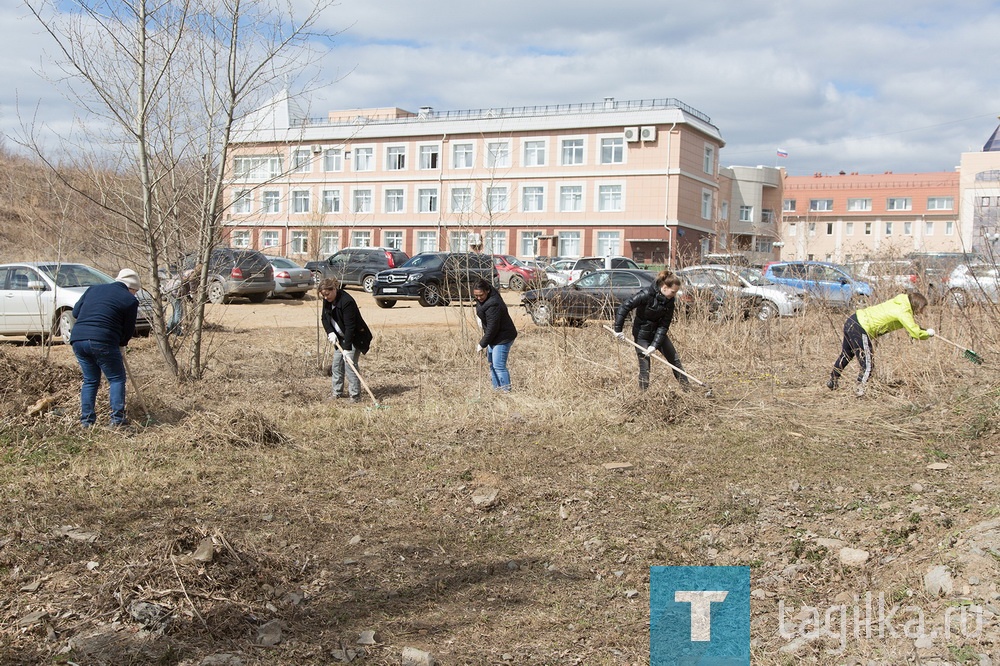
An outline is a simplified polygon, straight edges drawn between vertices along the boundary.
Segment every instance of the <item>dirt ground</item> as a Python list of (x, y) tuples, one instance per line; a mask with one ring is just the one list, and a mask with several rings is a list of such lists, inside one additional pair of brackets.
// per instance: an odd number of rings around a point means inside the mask
[[(684, 392), (658, 364), (647, 394), (635, 387), (635, 355), (592, 322), (580, 328), (536, 328), (507, 293), (520, 334), (510, 357), (515, 390), (509, 397), (492, 392), (475, 348), (478, 335), (469, 308), (377, 307), (368, 295), (352, 290), (377, 338), (361, 367), (380, 404), (329, 403), (315, 299), (211, 307), (205, 379), (180, 384), (166, 373), (153, 339), (136, 339), (128, 354), (141, 394), (128, 397), (138, 433), (82, 432), (75, 424), (80, 376), (69, 350), (0, 342), (0, 664), (398, 664), (407, 649), (427, 652), (440, 664), (649, 664), (649, 567), (655, 565), (743, 565), (751, 569), (751, 651), (754, 664), (983, 664), (1000, 662), (1000, 525), (996, 455), (1000, 439), (1000, 343), (995, 312), (933, 309), (923, 322), (975, 347), (987, 362), (977, 367), (937, 341), (912, 343), (898, 332), (879, 345), (878, 382), (864, 400), (822, 385), (838, 346), (844, 314), (821, 311), (779, 322), (679, 320), (670, 331), (689, 368), (714, 390)], [(982, 624), (951, 622), (962, 610)], [(27, 415), (41, 397), (51, 400), (39, 414)], [(879, 602), (895, 615), (878, 624)]]

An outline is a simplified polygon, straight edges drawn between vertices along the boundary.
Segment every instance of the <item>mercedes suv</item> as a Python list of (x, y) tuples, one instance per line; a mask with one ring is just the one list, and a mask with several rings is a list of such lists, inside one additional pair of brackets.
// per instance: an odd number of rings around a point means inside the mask
[(498, 289), (501, 282), (491, 255), (470, 253), (426, 252), (416, 255), (399, 267), (378, 273), (373, 290), (373, 295), (378, 306), (382, 308), (391, 308), (400, 300), (417, 300), (421, 306), (428, 307), (448, 305), (451, 300), (472, 301), (472, 288), (481, 279), (485, 279)]

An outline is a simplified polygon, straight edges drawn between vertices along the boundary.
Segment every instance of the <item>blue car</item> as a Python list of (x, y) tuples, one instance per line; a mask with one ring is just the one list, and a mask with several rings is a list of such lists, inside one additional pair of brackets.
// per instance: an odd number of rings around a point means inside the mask
[(831, 263), (811, 261), (774, 262), (766, 267), (765, 277), (772, 282), (785, 285), (804, 292), (809, 299), (828, 305), (842, 307), (852, 307), (856, 301), (868, 298), (872, 292), (871, 284), (854, 279), (844, 268)]

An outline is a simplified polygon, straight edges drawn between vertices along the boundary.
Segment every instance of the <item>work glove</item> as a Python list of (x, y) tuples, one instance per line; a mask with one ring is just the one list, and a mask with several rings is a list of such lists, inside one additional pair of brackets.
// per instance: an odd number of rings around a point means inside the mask
[(328, 335), (328, 339), (330, 343), (337, 343), (337, 337), (335, 332), (330, 332)]
[(481, 345), (477, 345), (476, 350), (477, 353), (485, 350), (485, 347)]
[(616, 339), (620, 340), (624, 340), (625, 335), (623, 331), (615, 331), (613, 334)]
[(929, 337), (933, 337), (937, 334), (933, 328), (929, 328), (925, 331)]
[(650, 346), (644, 351), (644, 355), (647, 357), (651, 356), (656, 350), (656, 346)]

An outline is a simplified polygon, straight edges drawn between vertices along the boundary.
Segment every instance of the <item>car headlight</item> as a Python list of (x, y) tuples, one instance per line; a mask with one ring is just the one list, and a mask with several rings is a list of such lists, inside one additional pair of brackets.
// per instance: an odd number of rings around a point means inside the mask
[(410, 282), (414, 282), (419, 281), (422, 279), (423, 275), (422, 273), (416, 273), (412, 274), (407, 275), (407, 281)]

